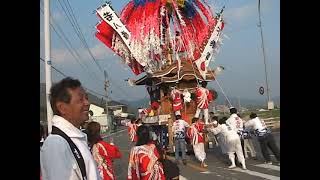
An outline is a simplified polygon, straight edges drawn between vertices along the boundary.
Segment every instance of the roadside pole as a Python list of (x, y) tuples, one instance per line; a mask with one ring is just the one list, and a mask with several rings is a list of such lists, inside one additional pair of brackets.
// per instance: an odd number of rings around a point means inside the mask
[(46, 106), (47, 114), (48, 130), (48, 134), (51, 133), (52, 127), (52, 120), (53, 114), (50, 103), (49, 99), (50, 89), (52, 84), (51, 79), (51, 67), (52, 63), (50, 57), (51, 56), (50, 51), (50, 18), (50, 5), (49, 0), (44, 0), (44, 34), (45, 40), (44, 38), (45, 44), (45, 75), (46, 83), (45, 81), (46, 87)]

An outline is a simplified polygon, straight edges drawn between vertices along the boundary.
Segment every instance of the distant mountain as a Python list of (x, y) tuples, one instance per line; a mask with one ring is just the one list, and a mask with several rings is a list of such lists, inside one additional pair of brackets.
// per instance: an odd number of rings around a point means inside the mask
[[(239, 104), (240, 101), (240, 105), (246, 107), (264, 107), (266, 106), (266, 102), (267, 100), (265, 98), (259, 99), (240, 98), (233, 97), (228, 97), (229, 100), (233, 106), (237, 107)], [(227, 101), (224, 96), (221, 92), (218, 92), (218, 97), (215, 102), (217, 103), (215, 104), (226, 104)], [(279, 106), (280, 104), (280, 97), (274, 97), (270, 99), (274, 102), (275, 105)]]
[[(122, 100), (109, 102), (109, 105), (122, 104), (127, 105), (128, 107), (128, 112), (134, 113), (135, 114), (138, 108), (141, 107), (147, 107), (149, 104), (149, 99), (138, 99), (136, 100), (130, 101), (126, 100)], [(256, 107), (265, 107), (266, 105), (266, 100), (264, 99), (256, 99), (240, 98), (240, 105), (243, 107), (251, 108)], [(41, 111), (40, 116), (43, 117), (46, 115), (42, 114), (46, 109), (45, 89), (45, 85), (44, 83), (40, 83), (40, 113)], [(89, 93), (88, 92), (88, 97), (90, 102), (99, 106), (104, 107), (105, 105), (105, 100), (104, 98), (100, 98), (96, 96)], [(218, 97), (215, 101), (216, 104), (221, 104), (219, 105), (227, 104), (226, 100), (221, 92), (216, 92), (218, 93)], [(238, 102), (239, 102), (238, 98), (234, 97), (228, 97), (230, 101), (233, 106), (238, 107)], [(273, 103), (277, 106), (280, 106), (280, 97), (274, 97), (271, 99), (275, 102)]]
[(137, 109), (140, 107), (144, 107), (148, 106), (149, 102), (149, 99), (139, 99), (137, 100), (131, 101), (123, 100), (119, 100), (119, 102), (126, 104), (131, 107)]

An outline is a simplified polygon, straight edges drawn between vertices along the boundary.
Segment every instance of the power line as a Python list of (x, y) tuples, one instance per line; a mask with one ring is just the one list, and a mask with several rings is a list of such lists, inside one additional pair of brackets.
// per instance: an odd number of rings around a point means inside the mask
[[(61, 71), (52, 65), (51, 66), (55, 71), (59, 73), (65, 77), (69, 77), (69, 76), (65, 74)], [(92, 90), (83, 86), (85, 89), (90, 91), (93, 92), (93, 93), (98, 95), (101, 96), (105, 97), (105, 95), (103, 95)], [(44, 59), (40, 57), (40, 60), (44, 62), (46, 61)]]
[[(75, 17), (69, 2), (67, 1), (67, 3), (64, 1), (63, 0), (64, 6), (62, 4), (60, 1), (60, 0), (58, 1), (62, 9), (66, 15), (68, 20), (71, 24), (76, 33), (76, 34), (82, 43), (88, 51), (94, 61), (101, 71), (103, 71), (101, 67), (97, 62), (92, 53), (85, 39), (78, 23)], [(58, 36), (66, 46), (69, 51), (73, 57), (77, 60), (80, 66), (84, 69), (85, 69), (75, 56), (70, 49), (74, 49), (73, 50), (78, 57), (80, 57), (80, 56), (74, 48), (72, 48), (72, 46), (70, 42), (61, 29), (57, 23), (53, 23), (55, 24), (50, 24)], [(110, 83), (114, 85), (115, 85), (116, 88), (122, 92), (122, 94), (126, 95), (129, 97), (128, 93), (121, 88), (114, 80), (110, 78)], [(63, 37), (63, 38), (62, 38), (56, 30), (55, 31), (54, 25), (59, 29)], [(65, 40), (69, 43), (68, 44), (63, 41), (63, 39), (67, 39)], [(85, 64), (88, 69), (85, 70), (89, 71), (89, 67)], [(41, 8), (40, 6), (40, 10), (42, 10)], [(100, 79), (101, 80), (102, 79), (98, 78), (96, 79)], [(118, 91), (114, 91), (117, 92), (118, 94)], [(71, 48), (69, 48), (70, 45)], [(95, 73), (92, 74), (95, 75)]]
[[(62, 41), (64, 45), (65, 45), (67, 49), (77, 62), (81, 67), (82, 69), (86, 70), (89, 74), (93, 81), (97, 81), (95, 80), (100, 79), (102, 81), (95, 73), (90, 73), (88, 65), (85, 64), (84, 65), (82, 64), (79, 59), (81, 59), (81, 57), (75, 49), (74, 49), (69, 40), (65, 35), (58, 24), (56, 23), (54, 23), (54, 21), (51, 15), (50, 14), (51, 20), (53, 23), (53, 25), (50, 21), (50, 24), (53, 29), (57, 35)], [(61, 34), (62, 34), (63, 38), (61, 36), (55, 28), (55, 26), (59, 29)], [(43, 11), (41, 7), (40, 8), (40, 9), (43, 14)], [(83, 66), (85, 65), (86, 67), (86, 68)], [(93, 77), (94, 75), (96, 77)], [(92, 74), (93, 76), (91, 76)]]
[[(67, 17), (71, 17), (72, 20), (69, 18), (68, 19), (72, 26), (76, 32), (77, 35), (84, 46), (87, 50), (90, 55), (95, 63), (101, 71), (102, 73), (103, 71), (103, 70), (93, 55), (85, 39), (78, 22), (74, 15), (73, 11), (68, 0), (65, 0), (68, 2), (66, 3), (64, 2), (65, 5), (67, 10), (65, 10), (59, 0), (59, 3), (63, 9), (64, 12), (66, 13)], [(73, 19), (73, 23), (72, 21)], [(68, 15), (69, 13), (69, 16)]]

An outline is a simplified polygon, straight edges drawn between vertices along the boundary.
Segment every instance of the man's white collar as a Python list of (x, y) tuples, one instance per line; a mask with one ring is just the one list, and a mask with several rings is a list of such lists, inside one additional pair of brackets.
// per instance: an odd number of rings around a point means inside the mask
[(86, 134), (82, 132), (68, 121), (62, 117), (57, 115), (54, 115), (52, 119), (52, 124), (60, 129), (71, 138), (71, 137), (80, 138), (87, 138)]

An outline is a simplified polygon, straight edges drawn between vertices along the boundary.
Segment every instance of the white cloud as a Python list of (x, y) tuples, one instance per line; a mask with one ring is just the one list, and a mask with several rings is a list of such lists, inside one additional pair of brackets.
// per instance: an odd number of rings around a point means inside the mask
[(53, 49), (51, 52), (51, 54), (52, 60), (56, 62), (56, 63), (67, 62), (73, 60), (71, 59), (75, 59), (74, 58), (71, 54), (67, 49)]
[[(254, 20), (258, 20), (258, 1), (249, 1), (249, 3), (245, 4), (242, 5), (238, 7), (226, 8), (224, 15), (224, 17), (227, 22), (240, 24), (247, 23), (250, 21)], [(275, 3), (280, 3), (277, 1), (268, 0), (266, 1), (261, 1), (260, 8), (261, 8), (261, 12), (262, 14), (266, 14), (271, 11), (274, 6), (276, 6)]]
[[(57, 63), (67, 63), (71, 61), (76, 61), (75, 58), (76, 57), (83, 65), (83, 63), (87, 64), (91, 62), (89, 61), (93, 61), (93, 59), (89, 53), (87, 49), (82, 48), (76, 49), (76, 52), (72, 51), (73, 55), (72, 56), (71, 52), (66, 48), (62, 49), (53, 49), (51, 52), (52, 59)], [(90, 48), (91, 53), (92, 53), (94, 58), (99, 61), (99, 60), (103, 60), (108, 59), (113, 56), (113, 54), (109, 48), (108, 48), (103, 44), (98, 44)], [(77, 53), (80, 57), (80, 60), (77, 55)]]
[(227, 22), (240, 24), (245, 23), (249, 22), (247, 21), (254, 17), (257, 17), (258, 13), (258, 9), (256, 1), (251, 1), (251, 3), (250, 4), (246, 4), (242, 6), (238, 7), (234, 7), (226, 10), (224, 14), (224, 18), (225, 18)]
[(103, 44), (101, 43), (98, 44), (91, 48), (90, 49), (92, 53), (96, 59), (105, 59), (111, 57), (113, 54), (110, 49)]
[(63, 22), (65, 18), (64, 19), (64, 15), (63, 15), (59, 12), (55, 11), (57, 12), (52, 13), (51, 16), (53, 19), (55, 23), (59, 23)]

